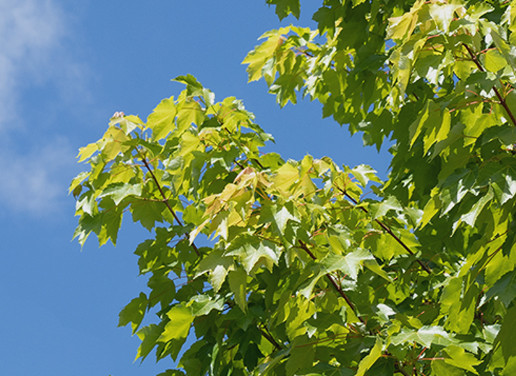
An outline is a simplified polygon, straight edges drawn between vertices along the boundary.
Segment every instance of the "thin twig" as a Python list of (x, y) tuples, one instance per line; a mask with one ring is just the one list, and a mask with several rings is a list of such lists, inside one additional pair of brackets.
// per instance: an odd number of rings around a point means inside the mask
[[(500, 102), (500, 103), (510, 118), (514, 126), (516, 126), (516, 119), (515, 117), (509, 108), (506, 101), (495, 86), (493, 86), (493, 89)], [(463, 44), (464, 48), (465, 47), (469, 54), (472, 60), (476, 65), (478, 69), (482, 72), (485, 72), (485, 70), (482, 66), (478, 60), (477, 56), (475, 55), (469, 46), (464, 43)]]
[[(138, 152), (139, 153), (143, 163), (150, 174), (152, 178), (156, 184), (158, 189), (160, 193), (163, 198), (163, 202), (179, 225), (179, 226), (183, 227), (184, 225), (170, 205), (166, 196), (155, 175), (153, 172), (144, 156), (141, 153), (139, 149)], [(192, 247), (199, 258), (201, 256), (199, 251), (195, 244), (191, 243)]]
[[(398, 242), (410, 255), (415, 256), (415, 253), (395, 234), (393, 232), (390, 228), (379, 220), (375, 218), (375, 221), (378, 225)], [(432, 273), (431, 269), (420, 260), (416, 258), (416, 262), (429, 274), (433, 274)], [(358, 202), (345, 191), (346, 190), (339, 189), (353, 204), (358, 205)], [(361, 206), (358, 208), (367, 214), (370, 212), (365, 208)]]
[[(363, 324), (365, 324), (364, 320), (360, 317), (358, 316), (355, 305), (354, 305), (350, 299), (344, 292), (341, 287), (337, 284), (333, 277), (328, 273), (327, 272), (326, 276), (335, 289), (339, 294), (346, 302), (350, 307), (351, 309)], [(303, 250), (314, 260), (316, 260), (316, 256), (312, 253), (304, 242), (300, 240), (298, 240), (298, 242)]]
[[(253, 158), (249, 158), (244, 152), (244, 156), (245, 154), (247, 158), (247, 160), (250, 160), (254, 162), (262, 169), (264, 169), (263, 165), (257, 159)], [(230, 137), (234, 136), (233, 135), (230, 130), (225, 127), (223, 129), (227, 132)], [(241, 167), (244, 168), (238, 163), (235, 159), (235, 163)], [(221, 126), (224, 124), (220, 122), (217, 118), (217, 120)], [(233, 139), (233, 141), (234, 141), (236, 142), (237, 141)], [(238, 146), (240, 146), (239, 144)]]
[(275, 340), (269, 332), (260, 327), (258, 327), (259, 330), (264, 338), (266, 338), (277, 350), (281, 350), (282, 346)]

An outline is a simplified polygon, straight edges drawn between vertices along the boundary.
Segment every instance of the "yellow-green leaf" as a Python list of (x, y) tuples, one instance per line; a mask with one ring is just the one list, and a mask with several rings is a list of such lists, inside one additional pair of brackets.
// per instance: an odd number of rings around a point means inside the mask
[(478, 373), (474, 367), (474, 366), (478, 365), (483, 362), (477, 359), (473, 354), (467, 353), (464, 349), (460, 347), (455, 345), (451, 345), (444, 349), (448, 356), (444, 359), (445, 363), (452, 365), (456, 367), (461, 368), (478, 375)]
[(163, 342), (167, 342), (174, 339), (183, 339), (187, 337), (192, 323), (194, 318), (190, 308), (186, 307), (182, 305), (176, 305), (167, 312), (167, 316), (169, 320), (165, 326), (163, 332), (157, 341)]
[(230, 288), (234, 296), (235, 301), (240, 308), (244, 313), (247, 312), (246, 290), (247, 284), (247, 273), (241, 268), (237, 268), (236, 270), (229, 272), (228, 279)]
[(152, 131), (152, 140), (160, 140), (167, 136), (175, 127), (174, 120), (177, 112), (175, 103), (174, 102), (174, 97), (170, 97), (162, 100), (149, 116), (147, 120), (147, 125)]
[(357, 376), (363, 376), (367, 370), (369, 370), (374, 363), (379, 359), (382, 353), (383, 342), (381, 338), (377, 337), (376, 342), (369, 354), (360, 361), (356, 375)]

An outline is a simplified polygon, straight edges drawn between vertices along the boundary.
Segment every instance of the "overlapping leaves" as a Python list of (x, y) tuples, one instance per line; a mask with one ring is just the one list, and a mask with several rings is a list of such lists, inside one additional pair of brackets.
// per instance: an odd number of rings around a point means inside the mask
[[(381, 147), (390, 136), (392, 158), (390, 178), (383, 184), (368, 165), (342, 169), (329, 158), (285, 161), (275, 154), (262, 154), (258, 149), (272, 138), (254, 123), (253, 116), (233, 97), (216, 103), (213, 94), (189, 75), (176, 78), (187, 87), (178, 97), (163, 100), (145, 122), (134, 116), (115, 117), (102, 139), (81, 149), (79, 159), (90, 163), (90, 171), (78, 175), (69, 189), (77, 198), (78, 227), (76, 234), (82, 244), (93, 231), (101, 244), (116, 240), (123, 213), (131, 212), (132, 218), (151, 231), (152, 237), (136, 248), (141, 273), (149, 275), (149, 294), (142, 293), (120, 313), (120, 325), (130, 324), (142, 341), (137, 357), (145, 358), (155, 348), (157, 359), (173, 357), (179, 368), (164, 374), (377, 375), (460, 375), (464, 374), (511, 375), (516, 359), (513, 347), (516, 286), (515, 204), (516, 186), (516, 106), (514, 90), (516, 2), (444, 1), (326, 1), (314, 16), (318, 31), (291, 26), (263, 34), (263, 42), (246, 57), (250, 81), (264, 78), (281, 106), (298, 101), (298, 91), (323, 103), (323, 113), (355, 132), (362, 132), (365, 143)], [(276, 12), (281, 17), (300, 14), (299, 1), (275, 0)], [(372, 184), (378, 200), (362, 199), (362, 191)], [(143, 317), (157, 312), (156, 322), (140, 329)], [(186, 352), (180, 352), (189, 335), (192, 343)]]

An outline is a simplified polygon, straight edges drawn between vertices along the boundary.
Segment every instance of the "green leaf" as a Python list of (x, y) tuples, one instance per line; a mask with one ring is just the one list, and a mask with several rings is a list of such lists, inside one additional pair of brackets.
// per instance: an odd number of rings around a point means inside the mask
[(242, 64), (248, 64), (247, 70), (249, 78), (249, 82), (255, 81), (259, 79), (263, 76), (273, 78), (275, 75), (275, 71), (271, 70), (270, 64), (271, 65), (273, 57), (278, 49), (280, 48), (284, 40), (283, 34), (285, 34), (289, 31), (288, 27), (283, 29), (270, 31), (262, 35), (259, 39), (267, 38), (267, 40), (252, 50), (243, 61)]
[(432, 101), (428, 101), (425, 108), (420, 114), (419, 118), (414, 122), (411, 125), (409, 129), (410, 146), (412, 147), (420, 134), (423, 133), (424, 153), (426, 154), (430, 148), (432, 146), (437, 142), (444, 140), (450, 131), (451, 123), (451, 117), (449, 113), (446, 109), (443, 110), (438, 104)]
[(315, 357), (315, 351), (314, 347), (311, 342), (311, 339), (306, 336), (302, 336), (294, 339), (292, 343), (290, 351), (290, 355), (287, 361), (286, 366), (286, 375), (289, 376), (298, 374), (297, 371), (303, 369), (309, 369), (312, 367)]
[(437, 196), (432, 196), (428, 201), (425, 206), (423, 210), (423, 215), (419, 224), (420, 228), (422, 228), (426, 226), (434, 216), (438, 213), (441, 208), (441, 202)]
[(237, 256), (242, 265), (247, 273), (250, 273), (255, 267), (263, 265), (267, 267), (267, 269), (272, 270), (273, 265), (277, 264), (279, 259), (279, 251), (276, 245), (269, 241), (260, 241), (253, 239), (252, 240), (247, 237), (242, 237), (235, 243), (235, 248), (226, 254), (229, 256)]
[(77, 156), (79, 158), (78, 162), (80, 163), (89, 158), (96, 152), (100, 150), (97, 144), (98, 143), (90, 143), (90, 144), (84, 147), (79, 148), (79, 152)]
[(320, 263), (323, 269), (324, 273), (330, 273), (337, 270), (341, 271), (349, 276), (351, 279), (356, 280), (359, 272), (362, 268), (363, 262), (367, 260), (373, 260), (374, 258), (369, 251), (363, 249), (359, 249), (350, 253), (349, 253), (344, 256), (332, 253), (328, 254)]
[(389, 317), (395, 315), (396, 313), (392, 308), (387, 305), (383, 304), (378, 304), (377, 306), (378, 316), (384, 321), (389, 321)]
[(181, 305), (176, 305), (169, 310), (166, 314), (169, 320), (166, 324), (158, 340), (161, 342), (167, 342), (173, 340), (180, 340), (185, 339), (188, 335), (192, 323), (195, 316), (192, 313), (191, 308), (186, 307)]
[(423, 346), (428, 348), (435, 344), (446, 346), (456, 342), (441, 326), (428, 326), (428, 325), (420, 328), (416, 331), (412, 329), (403, 328), (400, 333), (391, 337), (391, 343), (395, 345), (417, 342)]
[(109, 123), (110, 127), (117, 124), (123, 131), (127, 136), (133, 131), (137, 129), (143, 129), (145, 125), (141, 119), (137, 116), (133, 115), (129, 115), (121, 117), (113, 117)]
[(90, 176), (90, 172), (88, 172), (84, 171), (77, 175), (72, 181), (69, 187), (69, 193), (70, 193), (74, 192), (74, 196), (78, 196), (79, 195), (75, 193), (75, 189), (80, 186), (81, 183)]
[(430, 15), (436, 24), (437, 28), (441, 31), (448, 33), (450, 24), (455, 17), (455, 10), (461, 6), (453, 3), (449, 4), (431, 3), (429, 11)]
[(451, 341), (449, 333), (445, 331), (442, 327), (436, 326), (425, 326), (420, 328), (417, 333), (417, 337), (422, 345), (426, 347), (430, 347), (433, 343), (438, 344), (449, 344)]
[(152, 140), (160, 140), (167, 136), (175, 127), (174, 121), (177, 111), (176, 106), (174, 102), (174, 98), (170, 97), (162, 100), (149, 116), (147, 120), (147, 126), (153, 131), (152, 136)]
[(473, 367), (482, 363), (482, 361), (477, 359), (473, 354), (467, 353), (464, 349), (456, 345), (452, 345), (445, 348), (444, 351), (447, 353), (448, 357), (444, 359), (445, 363), (449, 364), (456, 367), (461, 368), (478, 375), (478, 371)]
[(495, 73), (502, 69), (503, 69), (507, 66), (507, 62), (503, 56), (499, 51), (495, 49), (492, 49), (487, 51), (484, 55), (484, 64), (486, 69), (491, 72)]
[(132, 215), (133, 222), (140, 222), (147, 230), (151, 231), (155, 226), (157, 222), (159, 223), (163, 222), (164, 217), (162, 212), (167, 209), (163, 202), (147, 201), (142, 200), (132, 203), (130, 210)]
[(162, 329), (159, 325), (152, 324), (148, 326), (141, 329), (137, 332), (137, 335), (141, 341), (142, 341), (140, 345), (135, 359), (142, 358), (142, 362), (157, 344), (158, 339), (162, 333)]
[(229, 272), (228, 279), (230, 288), (233, 295), (236, 303), (244, 313), (247, 312), (247, 302), (246, 298), (247, 288), (247, 275), (245, 271), (241, 268), (237, 268), (236, 270)]
[(392, 279), (386, 271), (380, 266), (376, 260), (377, 259), (371, 259), (369, 260), (365, 260), (363, 264), (365, 267), (384, 279), (389, 282), (392, 282)]
[(290, 197), (290, 189), (293, 185), (299, 178), (299, 172), (297, 168), (290, 163), (286, 163), (278, 169), (277, 173), (274, 179), (274, 186), (282, 195), (286, 197)]
[(271, 208), (272, 212), (272, 222), (276, 225), (278, 230), (281, 235), (283, 235), (287, 226), (288, 221), (292, 221), (299, 222), (297, 218), (293, 215), (292, 215), (287, 206), (282, 206), (279, 208)]
[(512, 371), (516, 371), (516, 348), (514, 345), (514, 338), (516, 338), (516, 306), (512, 306), (506, 313), (501, 327), (497, 337), (496, 338), (494, 345), (495, 352), (500, 354), (504, 365), (504, 375), (510, 375)]
[(128, 183), (114, 183), (106, 187), (103, 191), (97, 198), (110, 197), (114, 202), (117, 206), (121, 201), (127, 197), (131, 196), (135, 196), (139, 197), (142, 193), (142, 187), (141, 183), (134, 183), (136, 184)]
[(393, 17), (389, 19), (389, 24), (387, 30), (387, 39), (402, 39), (410, 35), (413, 31), (416, 26), (417, 22), (417, 12), (424, 2), (423, 0), (417, 0), (410, 10), (410, 11), (398, 17)]
[(380, 357), (382, 353), (383, 341), (378, 336), (375, 344), (367, 356), (362, 359), (359, 364), (356, 376), (363, 376), (367, 370), (369, 370), (372, 366)]
[(208, 295), (202, 294), (204, 295), (196, 295), (189, 301), (188, 306), (193, 316), (202, 316), (207, 315), (213, 310), (222, 311), (224, 307), (224, 300), (220, 297), (212, 297)]
[(267, 0), (267, 4), (271, 4), (276, 6), (276, 13), (280, 20), (286, 17), (291, 14), (298, 18), (300, 14), (300, 0)]
[(168, 370), (164, 372), (157, 375), (158, 376), (185, 376), (187, 375), (183, 372), (179, 370)]
[(210, 254), (201, 260), (197, 268), (197, 272), (194, 278), (197, 278), (201, 275), (207, 273), (209, 274), (209, 280), (215, 292), (218, 292), (224, 282), (229, 270), (233, 267), (233, 261), (232, 257), (224, 256), (224, 251), (215, 251)]
[(132, 300), (119, 314), (119, 321), (118, 326), (125, 326), (129, 323), (131, 323), (132, 333), (135, 334), (142, 321), (147, 309), (148, 303), (147, 297), (144, 293), (140, 293), (139, 297)]
[(486, 205), (491, 201), (493, 197), (493, 192), (490, 188), (487, 193), (482, 195), (478, 200), (472, 207), (470, 211), (462, 215), (460, 219), (462, 222), (466, 223), (473, 228), (479, 215)]
[(346, 169), (346, 171), (353, 175), (360, 183), (364, 187), (371, 181), (381, 183), (381, 181), (376, 175), (377, 171), (373, 169), (369, 166), (363, 164), (357, 166), (351, 170)]
[(395, 197), (391, 196), (376, 204), (370, 205), (369, 211), (373, 219), (377, 219), (383, 217), (390, 211), (399, 212), (403, 211), (402, 207)]
[(498, 49), (502, 54), (507, 62), (511, 67), (514, 73), (516, 71), (516, 47), (508, 44), (505, 40), (503, 40), (498, 32), (491, 27), (490, 34), (493, 39), (493, 41)]
[(168, 272), (157, 273), (155, 272), (149, 280), (147, 284), (151, 291), (149, 298), (149, 306), (151, 307), (155, 306), (159, 301), (162, 308), (168, 307), (174, 299), (176, 291), (176, 287), (174, 281), (168, 278)]
[[(193, 75), (189, 74), (185, 75), (187, 76), (181, 75), (183, 76), (177, 76), (176, 78), (172, 79), (172, 81), (179, 82), (185, 84), (187, 87), (187, 92), (188, 96), (201, 96), (203, 93), (203, 89), (204, 89), (202, 85)], [(209, 103), (207, 104), (211, 104), (213, 103)]]
[(431, 364), (431, 368), (435, 376), (464, 376), (464, 371), (447, 363), (443, 360), (439, 359), (435, 360), (432, 360)]
[(486, 295), (488, 299), (495, 297), (499, 299), (507, 308), (516, 297), (516, 269), (511, 272), (507, 273), (502, 277), (487, 291)]
[(201, 106), (197, 101), (192, 100), (188, 100), (180, 104), (178, 108), (177, 117), (177, 127), (179, 132), (183, 132), (189, 128), (193, 125), (200, 126), (203, 122), (205, 118), (204, 111)]

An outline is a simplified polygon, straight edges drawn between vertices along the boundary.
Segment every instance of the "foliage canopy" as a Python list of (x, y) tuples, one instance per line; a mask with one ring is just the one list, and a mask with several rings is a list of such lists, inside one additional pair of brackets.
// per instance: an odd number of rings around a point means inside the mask
[[(391, 141), (391, 172), (384, 183), (369, 166), (341, 167), (329, 158), (284, 161), (277, 153), (262, 154), (259, 149), (273, 138), (262, 130), (239, 100), (230, 97), (216, 103), (214, 94), (190, 75), (175, 78), (187, 87), (179, 96), (162, 100), (144, 122), (135, 115), (115, 114), (101, 140), (80, 149), (79, 162), (87, 161), (91, 168), (74, 179), (69, 189), (77, 199), (78, 226), (75, 235), (82, 245), (93, 231), (100, 243), (116, 242), (122, 216), (127, 212), (153, 235), (136, 248), (141, 273), (148, 276), (149, 291), (133, 299), (120, 313), (120, 325), (129, 325), (142, 341), (137, 356), (143, 359), (155, 348), (157, 360), (172, 357), (179, 367), (161, 375), (516, 375), (516, 244), (516, 117), (516, 1), (440, 0), (325, 0), (313, 16), (318, 30), (292, 26), (266, 32), (261, 42), (245, 59), (250, 81), (264, 79), (280, 105), (298, 101), (299, 93), (321, 103), (323, 115), (363, 135), (364, 144), (379, 146)], [(280, 18), (300, 13), (299, 0), (268, 0)], [(378, 199), (363, 199), (362, 191), (371, 185)], [(148, 312), (156, 313), (153, 324), (139, 327)], [(194, 341), (185, 352), (180, 352), (188, 336)]]

